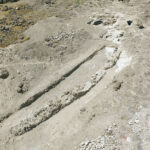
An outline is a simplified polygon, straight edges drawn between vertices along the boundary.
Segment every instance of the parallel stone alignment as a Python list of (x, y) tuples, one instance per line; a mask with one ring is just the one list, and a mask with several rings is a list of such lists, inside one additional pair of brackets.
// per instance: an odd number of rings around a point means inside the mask
[(100, 69), (93, 75), (92, 74), (91, 80), (87, 82), (83, 85), (76, 87), (69, 91), (66, 91), (60, 98), (53, 100), (52, 100), (39, 110), (33, 114), (31, 115), (33, 116), (22, 121), (17, 125), (11, 128), (10, 132), (16, 136), (22, 135), (23, 134), (31, 130), (54, 115), (66, 106), (70, 104), (76, 100), (83, 96), (95, 86), (104, 76), (106, 72), (105, 71)]

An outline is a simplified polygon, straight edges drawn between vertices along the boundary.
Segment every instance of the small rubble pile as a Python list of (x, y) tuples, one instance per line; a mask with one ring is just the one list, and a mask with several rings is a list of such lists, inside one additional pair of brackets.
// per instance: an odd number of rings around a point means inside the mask
[(106, 129), (103, 135), (96, 138), (97, 139), (87, 140), (85, 141), (80, 144), (78, 149), (76, 150), (106, 150), (104, 149), (113, 150), (120, 150), (120, 145), (121, 141), (119, 140), (119, 136), (117, 134), (117, 125), (115, 124), (111, 126)]
[(116, 44), (120, 44), (121, 38), (123, 37), (124, 33), (122, 30), (116, 30), (112, 28), (111, 30), (111, 27), (108, 31), (108, 33), (102, 38), (109, 40), (107, 41), (111, 41)]
[(70, 29), (70, 27), (68, 28), (67, 26), (63, 26), (61, 30), (50, 34), (49, 36), (45, 38), (45, 42), (44, 44), (49, 47), (48, 48), (52, 49), (52, 50), (57, 48), (56, 52), (55, 53), (55, 57), (64, 56), (65, 56), (65, 53), (71, 53), (71, 54), (75, 52), (76, 51), (76, 47), (80, 45), (80, 44), (85, 42), (87, 39), (91, 38), (91, 36), (87, 31), (83, 29), (79, 29), (75, 30), (75, 29), (71, 27)]
[(56, 35), (53, 35), (45, 39), (45, 41), (46, 41), (48, 46), (52, 47), (56, 47), (56, 46), (58, 43), (59, 42), (62, 40), (67, 40), (65, 39), (72, 40), (75, 34), (74, 32), (67, 33), (65, 32), (59, 32), (61, 33), (57, 33)]
[[(149, 138), (149, 132), (150, 122), (149, 124), (150, 119), (149, 115), (150, 113), (149, 109), (146, 109), (141, 106), (139, 109), (140, 109), (140, 111), (135, 113), (132, 118), (128, 121), (128, 126), (132, 131), (134, 134), (139, 135), (140, 135), (143, 140), (143, 141), (147, 142), (145, 141), (149, 139), (143, 138), (145, 137)], [(143, 135), (145, 136), (142, 136)]]
[(112, 25), (115, 23), (116, 23), (116, 19), (112, 14), (110, 17), (110, 13), (108, 16), (108, 14), (102, 15), (100, 15), (98, 13), (94, 14), (94, 15), (90, 17), (90, 21), (86, 24), (91, 24), (96, 26), (101, 24), (105, 26)]

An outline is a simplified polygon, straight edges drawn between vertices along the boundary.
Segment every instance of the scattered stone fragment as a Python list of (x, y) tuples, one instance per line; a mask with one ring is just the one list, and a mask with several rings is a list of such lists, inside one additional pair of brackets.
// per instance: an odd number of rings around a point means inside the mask
[(26, 92), (27, 90), (28, 92), (28, 88), (27, 84), (22, 82), (22, 83), (19, 84), (17, 88), (17, 92), (22, 94)]
[(113, 88), (116, 92), (117, 91), (121, 88), (122, 84), (123, 83), (117, 80), (114, 80), (113, 83)]
[(86, 108), (84, 107), (80, 109), (81, 114), (82, 113), (86, 111)]
[(140, 28), (138, 29), (144, 29), (144, 26), (142, 25), (138, 27)]
[(96, 114), (91, 114), (89, 118), (89, 121), (93, 120), (94, 117), (95, 119)]
[(116, 64), (115, 61), (109, 61), (105, 64), (104, 69), (105, 70), (107, 70), (111, 68)]
[(0, 26), (0, 31), (1, 31), (5, 32), (9, 30), (9, 27), (5, 26)]
[(9, 72), (5, 69), (0, 69), (0, 77), (1, 79), (5, 79), (8, 78), (9, 74)]
[(113, 131), (112, 127), (108, 127), (106, 130), (106, 134), (108, 135), (112, 135), (113, 133)]
[(127, 23), (129, 26), (134, 22), (130, 20), (129, 21), (128, 19)]
[(141, 20), (137, 19), (136, 22), (136, 26), (140, 29), (144, 29), (144, 26)]
[(25, 38), (23, 37), (25, 36), (21, 35), (20, 34), (19, 39), (23, 40)]
[(19, 10), (20, 10), (20, 7), (17, 7), (14, 9)]
[(103, 23), (104, 22), (100, 19), (95, 21), (94, 20), (93, 25), (99, 25)]

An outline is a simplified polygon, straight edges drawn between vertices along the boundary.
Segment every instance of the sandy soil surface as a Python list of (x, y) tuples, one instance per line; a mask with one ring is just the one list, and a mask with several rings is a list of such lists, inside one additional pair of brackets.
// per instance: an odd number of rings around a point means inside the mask
[(150, 94), (149, 90), (150, 86), (150, 55), (149, 51), (150, 47), (150, 2), (147, 0), (76, 0), (22, 0), (16, 1), (10, 0), (1, 0), (0, 3), (0, 150), (150, 150)]

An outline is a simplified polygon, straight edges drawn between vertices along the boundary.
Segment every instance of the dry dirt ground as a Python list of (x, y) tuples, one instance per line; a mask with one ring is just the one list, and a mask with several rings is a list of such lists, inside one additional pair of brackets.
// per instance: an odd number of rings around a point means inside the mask
[(3, 4), (0, 4), (0, 150), (150, 150), (150, 93), (149, 91), (150, 85), (150, 0), (58, 0), (22, 0), (15, 2), (11, 2), (3, 0)]

